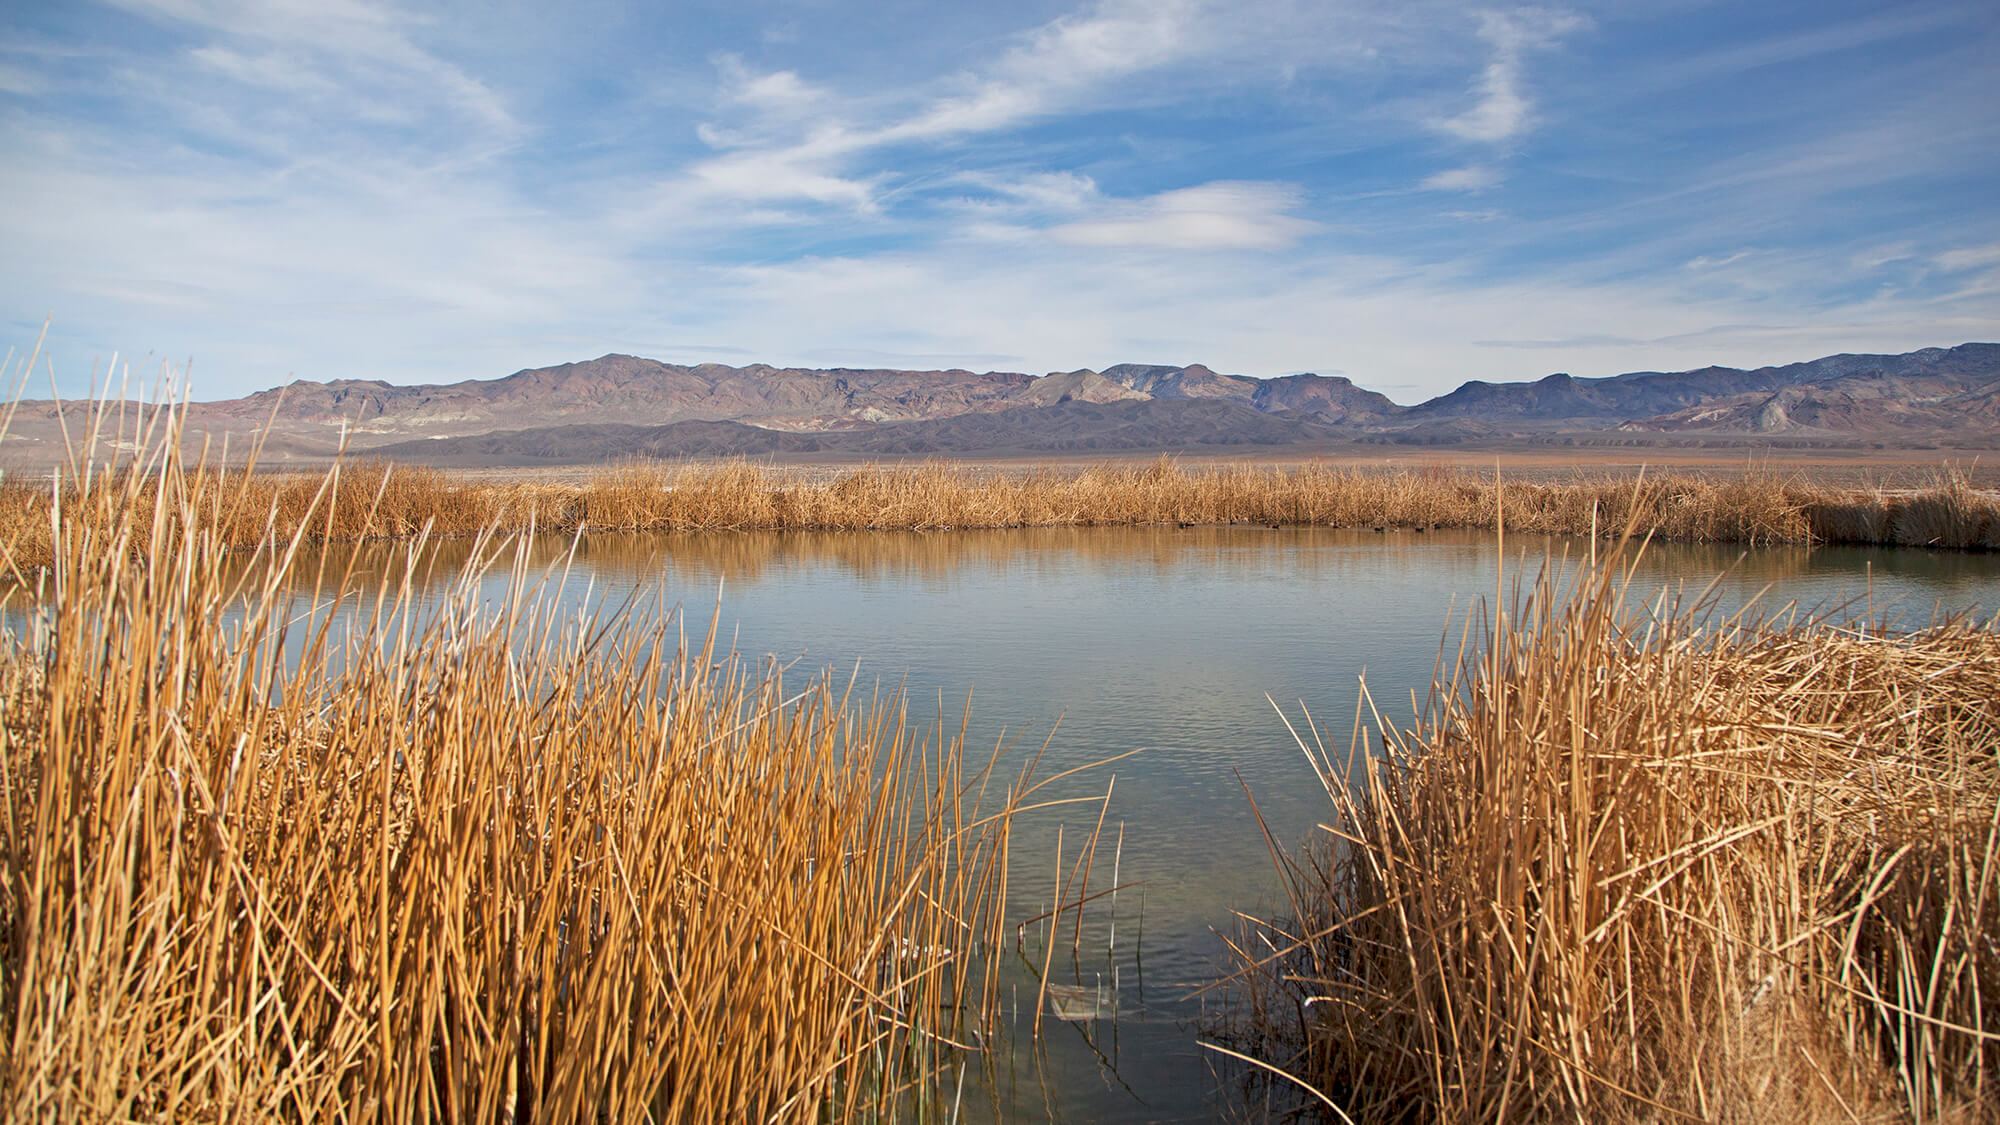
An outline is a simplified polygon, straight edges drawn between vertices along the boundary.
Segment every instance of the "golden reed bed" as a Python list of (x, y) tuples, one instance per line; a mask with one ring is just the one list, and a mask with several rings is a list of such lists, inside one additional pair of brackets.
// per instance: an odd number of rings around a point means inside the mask
[(1249, 1008), (1233, 1048), (1289, 1075), (1328, 1119), (1374, 1122), (1975, 1122), (2000, 1120), (2000, 632), (1957, 621), (1895, 636), (1857, 625), (1709, 620), (1696, 606), (1627, 604), (1619, 554), (1585, 569), (1567, 594), (1548, 576), (1443, 661), (1430, 705), (1405, 729), (1379, 719), (1377, 746), (1337, 755), (1307, 723), (1299, 731), (1332, 805), (1322, 842), (1305, 861), (1281, 861), (1291, 903), (1284, 917), (1250, 928), (1237, 945)]
[[(1010, 823), (1036, 786), (969, 760), (946, 728), (921, 736), (896, 699), (850, 700), (820, 681), (797, 692), (683, 639), (665, 610), (579, 618), (538, 597), (525, 543), (482, 539), (454, 592), (440, 599), (411, 585), (428, 546), (419, 536), (406, 567), (368, 585), (335, 574), (296, 584), (304, 532), (346, 527), (333, 486), (289, 509), (297, 483), (209, 474), (162, 456), (146, 473), (117, 473), (55, 496), (41, 571), (30, 576), (19, 537), (6, 546), (14, 587), (0, 603), (10, 633), (0, 654), (0, 1119), (12, 1121), (583, 1122), (934, 1118), (993, 1021)], [(504, 605), (481, 602), (481, 575), (511, 578)], [(399, 473), (379, 495), (387, 511), (406, 511)], [(299, 586), (361, 591), (308, 603)]]
[[(1581, 536), (1632, 523), (1659, 539), (1697, 542), (1890, 544), (2000, 549), (2000, 498), (1970, 487), (1963, 475), (1942, 470), (1931, 488), (1894, 493), (1826, 487), (1753, 472), (1731, 480), (1702, 476), (1600, 476), (1553, 484), (1515, 484), (1461, 470), (1373, 471), (1324, 467), (1184, 467), (1164, 457), (1151, 463), (1000, 473), (938, 463), (864, 467), (836, 474), (764, 467), (743, 462), (624, 465), (604, 470), (582, 484), (544, 485), (457, 478), (436, 469), (365, 462), (338, 470), (337, 489), (321, 500), (322, 475), (212, 472), (202, 487), (231, 501), (201, 517), (226, 544), (249, 544), (271, 535), (336, 540), (527, 531), (914, 530), (1180, 523), (1491, 529), (1499, 518), (1517, 530)], [(72, 514), (96, 510), (82, 499), (91, 488), (136, 489), (148, 497), (150, 481), (131, 486), (114, 476), (79, 484), (0, 481), (0, 537), (23, 567), (47, 564), (51, 502), (59, 491)]]

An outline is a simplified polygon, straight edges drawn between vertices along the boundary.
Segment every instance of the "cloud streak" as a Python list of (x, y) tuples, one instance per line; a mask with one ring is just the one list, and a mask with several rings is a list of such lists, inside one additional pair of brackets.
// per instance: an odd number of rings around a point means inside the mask
[(1420, 185), (1423, 190), (1438, 191), (1479, 192), (1495, 187), (1504, 182), (1505, 174), (1490, 165), (1471, 165), (1435, 173), (1425, 178)]
[[(354, 113), (383, 120), (405, 119), (416, 106), (446, 108), (457, 121), (507, 135), (519, 128), (504, 99), (487, 84), (414, 41), (417, 22), (391, 7), (366, 0), (119, 0), (119, 6), (158, 22), (196, 30), (218, 41), (189, 52), (195, 63), (245, 85), (318, 99), (329, 116)], [(326, 104), (337, 97), (345, 105)]]
[(1528, 131), (1534, 123), (1535, 106), (1525, 76), (1525, 58), (1530, 52), (1551, 47), (1563, 37), (1588, 25), (1586, 20), (1574, 13), (1536, 8), (1522, 8), (1507, 12), (1490, 11), (1482, 14), (1479, 35), (1491, 48), (1491, 58), (1471, 90), (1476, 100), (1472, 107), (1454, 116), (1432, 118), (1431, 125), (1438, 131), (1468, 142), (1495, 145), (1509, 141)]
[[(747, 137), (706, 123), (699, 134), (714, 147), (734, 150), (694, 166), (688, 179), (662, 189), (669, 198), (689, 192), (701, 199), (752, 202), (794, 199), (873, 212), (880, 192), (894, 176), (856, 177), (845, 171), (872, 152), (897, 146), (934, 144), (1009, 129), (1055, 112), (1105, 81), (1175, 62), (1191, 48), (1189, 29), (1194, 7), (1185, 0), (1111, 0), (1088, 12), (1066, 15), (1037, 28), (980, 73), (958, 74), (943, 84), (957, 89), (933, 96), (908, 115), (862, 126), (843, 119), (837, 112), (806, 119), (796, 113), (803, 106), (824, 106), (828, 100), (789, 71), (755, 75), (735, 55), (722, 57), (727, 104), (752, 106), (761, 116)], [(789, 139), (771, 138), (773, 124), (803, 126), (805, 135)]]
[(1054, 226), (1049, 232), (1056, 241), (1078, 246), (1210, 251), (1215, 250), (1273, 251), (1288, 248), (1318, 229), (1318, 225), (1290, 214), (1300, 204), (1297, 189), (1284, 185), (1241, 182), (1219, 182), (1162, 193), (1147, 199), (1108, 206), (1099, 217)]
[(1937, 255), (1934, 260), (1939, 269), (1956, 272), (2000, 264), (2000, 241), (1982, 246), (1953, 249)]
[(1063, 16), (1037, 29), (999, 60), (989, 76), (965, 78), (969, 91), (940, 99), (910, 119), (885, 128), (875, 136), (878, 143), (927, 140), (1002, 129), (1051, 111), (1101, 82), (1178, 61), (1191, 50), (1195, 6), (1185, 0), (1111, 0), (1090, 12)]

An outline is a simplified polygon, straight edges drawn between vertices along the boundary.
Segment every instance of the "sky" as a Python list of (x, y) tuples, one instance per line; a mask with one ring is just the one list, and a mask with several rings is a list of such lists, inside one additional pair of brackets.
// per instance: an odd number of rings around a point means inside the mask
[(1479, 6), (1433, 0), (1017, 0), (1011, 3), (811, 0), (482, 0), (8, 0), (0, 6), (0, 310), (16, 362), (47, 333), (28, 393), (86, 394), (117, 363), (139, 383), (170, 363), (198, 400), (234, 396), (300, 378), (448, 382), (622, 352), (671, 362), (1055, 371), (1128, 362), (1191, 364), (1247, 375), (1342, 374), (1409, 404), (1463, 382), (1790, 362), (1845, 351), (1896, 352), (2000, 337), (2000, 6), (1988, 0), (1577, 3), (1560, 7)]

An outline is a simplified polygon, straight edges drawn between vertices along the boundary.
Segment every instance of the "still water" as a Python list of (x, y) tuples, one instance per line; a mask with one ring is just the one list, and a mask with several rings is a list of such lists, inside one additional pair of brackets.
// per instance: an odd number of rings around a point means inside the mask
[[(1046, 744), (1043, 775), (1136, 749), (1141, 753), (1061, 784), (1061, 795), (1111, 792), (1091, 886), (1125, 888), (1094, 903), (1078, 936), (1066, 924), (1049, 960), (1052, 980), (1069, 987), (1045, 1013), (1040, 1040), (1030, 1038), (1045, 949), (1040, 926), (1029, 928), (1002, 995), (1018, 1034), (965, 1081), (965, 1116), (976, 1120), (1203, 1121), (1247, 1109), (1225, 1061), (1200, 1046), (1218, 1006), (1194, 991), (1217, 976), (1235, 912), (1274, 913), (1279, 888), (1251, 799), (1281, 847), (1296, 848), (1329, 813), (1326, 798), (1267, 695), (1297, 719), (1302, 705), (1342, 748), (1353, 726), (1362, 676), (1385, 718), (1405, 722), (1468, 608), (1493, 596), (1504, 555), (1490, 534), (1224, 528), (1126, 528), (939, 533), (802, 533), (592, 537), (576, 543), (565, 596), (619, 601), (635, 590), (681, 604), (696, 631), (716, 612), (725, 646), (790, 667), (788, 679), (819, 673), (907, 692), (913, 717), (965, 718), (973, 752), (1010, 742), (1009, 768)], [(2000, 557), (1885, 549), (1720, 548), (1653, 546), (1639, 564), (1636, 589), (1698, 591), (1720, 576), (1716, 599), (1725, 613), (1758, 596), (1766, 613), (1788, 604), (1924, 623), (1937, 612), (2000, 610)], [(1057, 869), (1067, 877), (1098, 807), (1078, 805), (1037, 815), (1015, 838), (1012, 917), (1029, 918), (1048, 906)], [(1588, 546), (1537, 537), (1506, 539), (1505, 574), (1525, 575)], [(569, 553), (568, 542), (536, 547), (547, 560)]]

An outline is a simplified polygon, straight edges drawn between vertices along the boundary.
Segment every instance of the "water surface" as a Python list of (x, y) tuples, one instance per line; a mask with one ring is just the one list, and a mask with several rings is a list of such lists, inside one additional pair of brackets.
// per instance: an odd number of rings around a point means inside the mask
[[(1209, 1001), (1190, 995), (1217, 974), (1235, 913), (1275, 913), (1279, 888), (1251, 798), (1280, 847), (1296, 848), (1330, 812), (1310, 769), (1267, 696), (1298, 720), (1303, 707), (1343, 748), (1353, 727), (1361, 677), (1387, 717), (1405, 722), (1428, 687), (1442, 647), (1457, 647), (1455, 621), (1503, 582), (1589, 550), (1588, 544), (1510, 535), (1501, 549), (1491, 534), (1212, 527), (1148, 527), (929, 533), (757, 533), (597, 537), (533, 545), (539, 564), (572, 558), (562, 597), (581, 603), (640, 595), (682, 604), (696, 632), (716, 613), (725, 646), (790, 667), (788, 678), (820, 673), (906, 691), (914, 717), (966, 722), (976, 753), (1011, 740), (1008, 772), (1046, 743), (1045, 774), (1137, 749), (1141, 753), (1058, 786), (1061, 795), (1113, 792), (1092, 885), (1109, 887), (1114, 855), (1124, 890), (1095, 904), (1078, 938), (1063, 929), (1051, 978), (1070, 987), (1046, 1013), (1040, 1042), (1029, 1039), (1043, 952), (1039, 929), (1028, 934), (1002, 994), (1020, 1034), (966, 1082), (966, 1116), (1084, 1121), (1204, 1121), (1228, 1110), (1236, 1089), (1198, 1042)], [(2000, 557), (1914, 550), (1662, 546), (1644, 554), (1635, 580), (1638, 590), (1714, 591), (1720, 613), (1758, 597), (1766, 613), (1788, 604), (1925, 623), (1936, 613), (2000, 609)], [(1027, 918), (1048, 905), (1061, 831), (1066, 872), (1098, 809), (1082, 805), (1036, 815), (1015, 840), (1012, 917)], [(469, 549), (447, 544), (431, 576), (440, 591)]]
[[(1329, 813), (1308, 766), (1267, 696), (1299, 719), (1303, 707), (1343, 747), (1353, 727), (1361, 677), (1388, 718), (1407, 721), (1465, 613), (1503, 584), (1589, 550), (1588, 544), (1514, 535), (1500, 548), (1490, 534), (1303, 529), (1146, 527), (930, 533), (760, 533), (590, 537), (575, 543), (566, 597), (619, 599), (636, 590), (682, 604), (697, 630), (715, 612), (726, 644), (805, 673), (905, 689), (917, 716), (964, 717), (976, 751), (1011, 739), (1013, 762), (1047, 744), (1044, 774), (1136, 749), (1142, 753), (1059, 786), (1065, 796), (1113, 790), (1093, 883), (1109, 886), (1114, 847), (1123, 892), (1095, 904), (1079, 937), (1062, 930), (1050, 979), (1070, 987), (1046, 1013), (1040, 1043), (1029, 1040), (1043, 950), (1038, 927), (1024, 942), (1003, 995), (1018, 1026), (1013, 1052), (991, 1055), (992, 1074), (967, 1079), (968, 1116), (1089, 1121), (1213, 1120), (1237, 1090), (1197, 1041), (1214, 1002), (1190, 995), (1215, 977), (1236, 910), (1260, 916), (1277, 910), (1278, 883), (1252, 801), (1281, 847), (1296, 848)], [(1799, 607), (1922, 624), (1938, 613), (2000, 608), (2000, 558), (1946, 551), (1657, 546), (1643, 555), (1635, 581), (1638, 591), (1713, 592), (1718, 613), (1756, 599), (1763, 612)], [(1037, 815), (1017, 838), (1013, 886), (1016, 919), (1048, 906), (1062, 831), (1065, 873), (1098, 814), (1092, 805)], [(545, 561), (571, 554), (569, 542), (536, 545)]]

